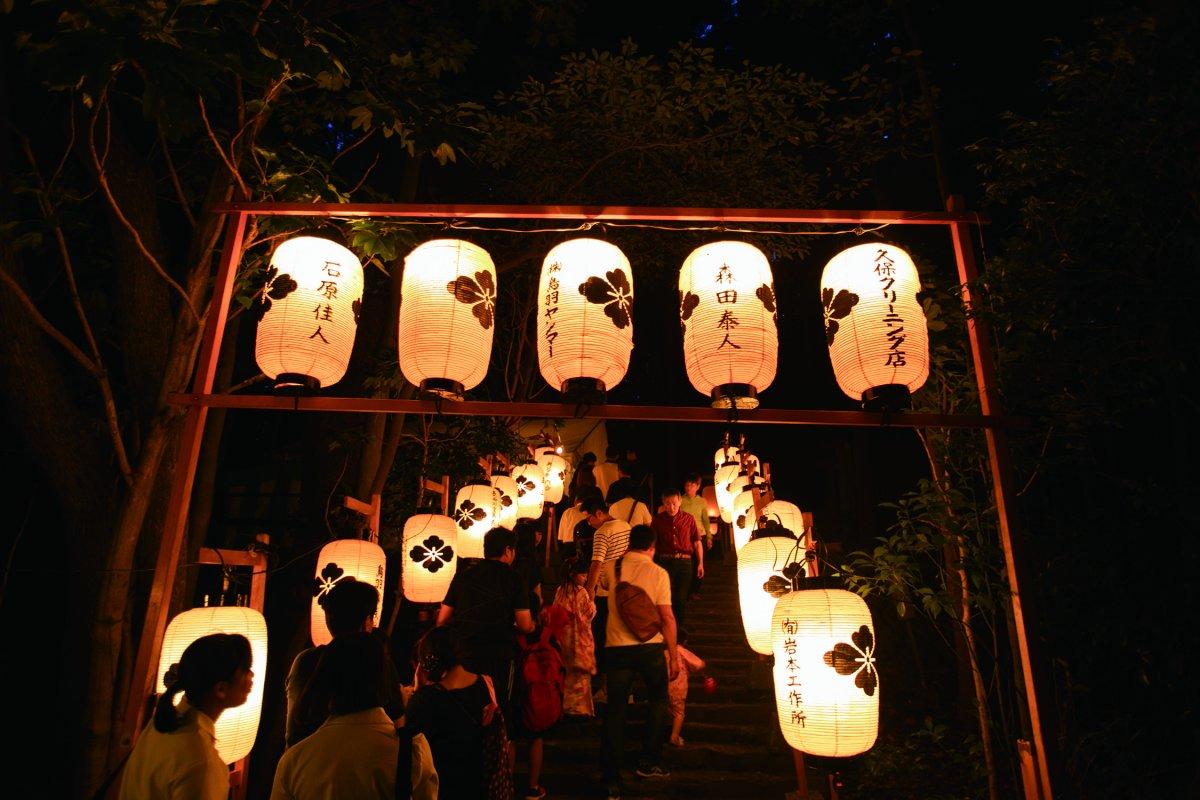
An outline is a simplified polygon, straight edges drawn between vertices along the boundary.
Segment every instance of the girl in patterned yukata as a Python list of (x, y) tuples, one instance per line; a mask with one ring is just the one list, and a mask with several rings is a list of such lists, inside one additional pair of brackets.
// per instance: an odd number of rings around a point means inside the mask
[(685, 628), (679, 627), (677, 631), (677, 646), (676, 650), (677, 666), (676, 677), (669, 682), (668, 695), (669, 708), (672, 720), (672, 727), (669, 741), (672, 746), (682, 747), (685, 743), (681, 733), (684, 720), (685, 704), (690, 674), (701, 672), (705, 667), (705, 662), (684, 646), (688, 635)]
[(564, 686), (563, 712), (569, 715), (594, 716), (591, 676), (596, 673), (595, 647), (591, 624), (596, 612), (596, 606), (585, 586), (589, 564), (584, 558), (567, 562), (567, 576), (556, 592), (554, 603), (566, 609), (570, 617), (558, 635), (561, 654), (567, 670)]

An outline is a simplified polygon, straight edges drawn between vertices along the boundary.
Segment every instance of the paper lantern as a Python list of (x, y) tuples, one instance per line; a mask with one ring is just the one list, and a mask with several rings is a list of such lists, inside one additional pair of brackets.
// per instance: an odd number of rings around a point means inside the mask
[(497, 284), (495, 266), (486, 250), (462, 240), (438, 239), (419, 245), (406, 257), (402, 282), (398, 334), (399, 364), (405, 378), (426, 393), (461, 400), (464, 391), (478, 385), (486, 375), (492, 351)]
[(770, 265), (760, 250), (744, 242), (722, 241), (702, 246), (691, 253), (681, 268), (678, 287), (685, 363), (689, 379), (696, 390), (711, 397), (713, 408), (754, 408), (758, 406), (757, 394), (768, 387), (775, 378), (778, 348), (776, 299)]
[(771, 634), (772, 615), (777, 599), (792, 590), (792, 578), (797, 575), (803, 576), (805, 571), (805, 551), (791, 536), (762, 536), (748, 542), (737, 555), (738, 592), (743, 626), (748, 643), (755, 652), (765, 655), (772, 654)]
[(510, 530), (514, 529), (518, 516), (518, 488), (514, 479), (506, 475), (501, 474), (491, 476), (490, 483), (497, 492), (497, 509), (495, 521), (495, 525)]
[(499, 494), (490, 484), (478, 483), (464, 486), (457, 493), (452, 515), (456, 524), (458, 535), (457, 541), (458, 555), (462, 558), (484, 558), (483, 539), (487, 532), (497, 526), (496, 519), (497, 509), (499, 505)]
[(537, 519), (542, 515), (545, 500), (544, 489), (544, 471), (537, 463), (518, 465), (512, 471), (512, 477), (516, 483), (518, 494), (517, 500), (518, 506), (518, 516), (522, 518)]
[(841, 252), (826, 265), (821, 278), (821, 296), (824, 307), (826, 338), (837, 384), (852, 399), (892, 408), (907, 407), (909, 394), (924, 385), (929, 373), (929, 347), (925, 316), (916, 295), (921, 288), (919, 275), (911, 258), (903, 249), (883, 243), (857, 245)]
[(185, 649), (197, 639), (214, 633), (240, 634), (249, 639), (251, 647), (251, 670), (255, 672), (252, 687), (245, 704), (222, 711), (215, 724), (216, 748), (222, 761), (231, 764), (247, 756), (253, 747), (260, 720), (267, 670), (268, 644), (266, 623), (262, 614), (252, 608), (236, 606), (193, 608), (183, 612), (172, 619), (166, 629), (162, 645), (158, 674), (158, 693), (166, 692), (166, 688), (163, 678), (171, 665), (179, 662)]
[(739, 553), (746, 546), (757, 525), (757, 515), (754, 508), (754, 493), (753, 489), (745, 488), (734, 497), (732, 509), (732, 535), (735, 553)]
[(257, 329), (255, 356), (262, 373), (276, 380), (276, 388), (306, 388), (312, 390), (337, 383), (345, 374), (356, 334), (363, 292), (363, 272), (360, 262), (350, 250), (329, 240), (310, 236), (301, 236), (287, 240), (276, 248), (270, 263), (270, 277), (255, 313), (262, 314)]
[(439, 603), (443, 600), (456, 571), (457, 562), (455, 549), (458, 537), (455, 522), (450, 517), (438, 514), (416, 514), (409, 518), (404, 525), (402, 536), (402, 551), (403, 556), (402, 581), (404, 597), (411, 601), (419, 603)]
[(322, 603), (329, 590), (340, 580), (352, 578), (375, 586), (379, 592), (381, 600), (375, 611), (374, 624), (378, 626), (381, 614), (386, 562), (385, 553), (379, 545), (365, 540), (344, 539), (330, 542), (323, 547), (318, 556), (314, 580), (313, 598), (310, 610), (310, 635), (314, 645), (326, 645), (333, 639), (327, 627)]
[(879, 692), (874, 629), (867, 605), (859, 595), (839, 589), (809, 589), (785, 593), (777, 602), (772, 617), (773, 682), (781, 729), (786, 742), (797, 750), (819, 756), (845, 757), (865, 752), (874, 744), (878, 732)]
[(615, 386), (625, 377), (633, 344), (633, 277), (629, 261), (617, 247), (597, 239), (583, 238), (561, 243), (549, 251), (543, 263), (539, 287), (538, 352), (541, 374), (550, 386), (561, 390), (565, 396), (601, 400), (606, 390)]
[(801, 509), (791, 502), (780, 500), (773, 500), (761, 508), (756, 527), (758, 531), (768, 533), (776, 533), (782, 530), (789, 532), (792, 537), (802, 538), (806, 531)]
[(730, 445), (730, 446), (719, 448), (714, 455), (714, 469), (718, 469), (723, 466), (733, 463), (738, 463), (740, 451), (738, 447)]
[(741, 472), (741, 468), (739, 462), (718, 468), (714, 475), (714, 491), (721, 518), (725, 523), (732, 523), (732, 516), (734, 495), (731, 491), (731, 485)]
[(551, 451), (537, 456), (537, 464), (542, 467), (544, 478), (544, 502), (555, 504), (561, 501), (566, 487), (568, 463), (563, 457)]

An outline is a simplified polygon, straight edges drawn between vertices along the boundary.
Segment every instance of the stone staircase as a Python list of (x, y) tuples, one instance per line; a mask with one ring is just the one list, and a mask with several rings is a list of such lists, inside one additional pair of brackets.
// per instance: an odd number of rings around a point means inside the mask
[[(672, 774), (667, 779), (640, 779), (632, 771), (639, 753), (647, 708), (641, 701), (630, 706), (626, 719), (625, 798), (732, 798), (781, 799), (797, 788), (792, 755), (780, 736), (773, 701), (769, 666), (747, 645), (740, 620), (734, 564), (709, 563), (701, 599), (688, 604), (685, 626), (690, 633), (688, 647), (707, 662), (707, 674), (717, 679), (717, 689), (711, 694), (704, 693), (701, 676), (691, 677), (683, 734), (684, 748), (666, 747), (663, 764)], [(598, 720), (564, 721), (547, 735), (542, 783), (551, 798), (593, 798), (606, 796), (599, 772), (600, 725)], [(524, 787), (524, 751), (517, 768), (518, 786)], [(641, 693), (641, 682), (635, 682), (635, 698)]]

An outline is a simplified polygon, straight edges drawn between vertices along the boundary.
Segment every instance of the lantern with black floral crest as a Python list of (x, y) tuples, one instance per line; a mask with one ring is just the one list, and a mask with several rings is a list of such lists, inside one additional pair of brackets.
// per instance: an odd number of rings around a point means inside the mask
[(715, 408), (757, 408), (759, 393), (770, 385), (776, 374), (778, 344), (776, 298), (770, 266), (762, 252), (746, 242), (722, 241), (702, 246), (691, 253), (681, 267), (678, 285), (685, 365), (689, 379), (695, 389), (710, 398)]
[(755, 652), (765, 655), (771, 654), (771, 621), (776, 600), (791, 590), (793, 579), (805, 575), (805, 552), (800, 542), (787, 530), (779, 528), (771, 531), (759, 531), (737, 554), (738, 589), (742, 623), (748, 643)]
[(633, 345), (633, 278), (629, 261), (617, 247), (601, 240), (581, 238), (561, 243), (550, 250), (544, 261), (539, 284), (538, 353), (541, 374), (550, 386), (560, 390), (566, 399), (584, 402), (603, 402), (606, 391), (617, 385), (626, 374)]
[(929, 370), (929, 350), (926, 318), (917, 294), (920, 290), (920, 279), (912, 258), (902, 249), (886, 243), (872, 243), (852, 247), (840, 253), (827, 263), (821, 278), (821, 297), (824, 308), (826, 339), (837, 383), (844, 393), (871, 409), (897, 410), (909, 407), (911, 394), (925, 383)]
[(495, 266), (487, 252), (473, 243), (451, 239), (438, 239), (421, 244), (406, 257), (402, 282), (398, 330), (399, 365), (406, 379), (426, 394), (460, 400), (465, 390), (476, 387), (486, 375), (492, 350), (497, 286)]
[(499, 505), (499, 495), (489, 482), (480, 481), (463, 486), (457, 493), (454, 506), (451, 513), (457, 528), (458, 555), (462, 558), (484, 558), (484, 538), (487, 532), (497, 525), (496, 521), (497, 509)]
[[(313, 644), (318, 646), (327, 644), (333, 640), (326, 623), (323, 605), (328, 592), (340, 581), (350, 578), (374, 585), (382, 598), (386, 565), (386, 555), (378, 544), (364, 540), (343, 539), (330, 542), (323, 547), (318, 555), (314, 578), (313, 598), (310, 609), (310, 634)], [(374, 613), (374, 624), (378, 626), (382, 609), (382, 602)]]
[(500, 474), (493, 474), (490, 478), (491, 484), (497, 493), (497, 511), (495, 522), (497, 526), (513, 530), (519, 517), (518, 500), (518, 488), (516, 482), (511, 476)]
[(347, 248), (326, 239), (310, 236), (298, 236), (281, 243), (272, 255), (267, 281), (261, 297), (254, 307), (254, 314), (259, 318), (255, 350), (256, 361), (263, 373), (274, 380), (276, 388), (293, 391), (313, 391), (336, 383), (345, 375), (357, 330), (363, 292), (363, 270), (357, 257)]
[(529, 463), (514, 467), (511, 474), (517, 486), (518, 517), (533, 519), (537, 519), (541, 517), (545, 500), (544, 485), (544, 469), (536, 463)]
[(453, 518), (433, 513), (420, 513), (412, 516), (405, 522), (402, 537), (402, 551), (403, 557), (402, 580), (404, 595), (409, 601), (419, 603), (441, 603), (456, 572), (457, 562), (455, 548), (458, 537), (458, 529)]

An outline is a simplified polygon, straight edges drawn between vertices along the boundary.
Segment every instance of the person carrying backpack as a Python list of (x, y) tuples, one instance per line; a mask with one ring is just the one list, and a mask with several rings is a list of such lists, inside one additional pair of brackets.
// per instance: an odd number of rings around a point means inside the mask
[(544, 735), (561, 719), (563, 712), (563, 698), (566, 669), (556, 638), (567, 621), (567, 610), (557, 605), (551, 605), (542, 610), (539, 620), (541, 624), (539, 632), (518, 637), (519, 654), (516, 667), (516, 688), (509, 727), (510, 738), (514, 741), (529, 741), (529, 775), (527, 787), (522, 797), (533, 800), (544, 797), (547, 791), (539, 785), (543, 765)]

